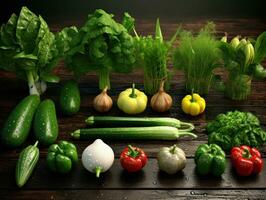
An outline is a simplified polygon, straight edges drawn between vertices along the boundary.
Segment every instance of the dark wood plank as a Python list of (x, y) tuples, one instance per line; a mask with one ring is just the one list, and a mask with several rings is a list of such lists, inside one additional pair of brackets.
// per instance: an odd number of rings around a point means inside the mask
[[(196, 174), (194, 160), (192, 159), (188, 159), (186, 168), (181, 172), (175, 175), (169, 175), (159, 172), (156, 159), (149, 159), (147, 166), (141, 171), (135, 174), (130, 174), (121, 169), (120, 162), (116, 158), (115, 162), (110, 171), (102, 174), (100, 178), (96, 178), (94, 174), (90, 173), (83, 168), (80, 161), (77, 167), (72, 172), (67, 175), (60, 175), (52, 173), (48, 170), (44, 159), (41, 159), (38, 164), (32, 176), (28, 182), (24, 187), (25, 190), (34, 189), (61, 189), (59, 190), (66, 189), (178, 189), (182, 188), (187, 189), (191, 188), (198, 189), (213, 189), (217, 188), (228, 189), (244, 189), (248, 188), (259, 189), (266, 189), (265, 181), (266, 177), (266, 169), (260, 175), (252, 177), (238, 177), (232, 169), (229, 160), (228, 160), (225, 174), (220, 178), (210, 177), (201, 177)], [(16, 160), (0, 160), (0, 174), (1, 180), (0, 185), (0, 189), (10, 189), (15, 188), (14, 175), (14, 171)]]
[(12, 199), (17, 200), (37, 200), (48, 200), (46, 199), (55, 200), (81, 200), (94, 199), (101, 200), (106, 199), (111, 200), (115, 200), (119, 199), (124, 200), (155, 200), (176, 199), (180, 200), (197, 199), (217, 199), (236, 200), (240, 200), (247, 199), (252, 200), (265, 199), (266, 194), (266, 190), (195, 190), (191, 189), (187, 190), (115, 190), (75, 190), (15, 190), (9, 191), (11, 190), (0, 190), (0, 195), (2, 200), (8, 200)]

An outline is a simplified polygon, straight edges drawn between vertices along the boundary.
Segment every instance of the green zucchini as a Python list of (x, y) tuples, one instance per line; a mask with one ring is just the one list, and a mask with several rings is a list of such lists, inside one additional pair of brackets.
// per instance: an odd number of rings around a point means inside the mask
[(53, 101), (49, 99), (42, 101), (37, 109), (34, 119), (34, 126), (33, 126), (35, 138), (40, 142), (40, 144), (47, 146), (53, 144), (56, 140), (58, 136), (58, 126), (55, 106)]
[(18, 187), (22, 187), (27, 181), (31, 175), (36, 165), (39, 158), (39, 150), (37, 146), (38, 145), (38, 141), (33, 145), (34, 146), (30, 145), (27, 147), (20, 153), (19, 158), (16, 165), (16, 173), (15, 175), (16, 183)]
[(190, 132), (184, 131), (179, 131), (177, 128), (168, 126), (153, 126), (151, 127), (135, 127), (103, 128), (78, 129), (72, 133), (71, 132), (71, 136), (76, 139), (95, 139), (99, 138), (104, 139), (115, 139), (119, 140), (120, 139), (125, 140), (129, 139), (146, 140), (175, 140), (182, 136), (191, 136), (195, 138), (197, 137), (196, 135)]
[(2, 144), (8, 147), (13, 148), (19, 147), (20, 145), (24, 143), (28, 136), (30, 131), (33, 118), (36, 110), (40, 102), (40, 97), (37, 95), (30, 95), (23, 99), (12, 111), (8, 117), (2, 129), (1, 134), (1, 140)]
[(148, 126), (169, 126), (177, 128), (182, 130), (183, 131), (190, 131), (194, 129), (194, 125), (191, 123), (186, 123), (174, 118), (164, 117), (124, 117), (104, 116), (89, 116), (85, 121), (87, 125), (103, 126), (112, 127), (119, 126), (121, 127), (126, 125), (127, 126), (141, 127)]
[(63, 113), (69, 115), (70, 115), (74, 114), (78, 112), (80, 108), (80, 95), (79, 88), (77, 82), (73, 80), (69, 80), (64, 83), (60, 91), (60, 95), (59, 99), (60, 107)]

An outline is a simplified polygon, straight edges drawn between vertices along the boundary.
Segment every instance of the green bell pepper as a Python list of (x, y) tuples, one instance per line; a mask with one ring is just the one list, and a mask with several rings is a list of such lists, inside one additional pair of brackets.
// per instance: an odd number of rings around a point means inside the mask
[(78, 155), (77, 150), (74, 144), (71, 143), (66, 141), (61, 141), (57, 144), (54, 144), (49, 147), (47, 157), (47, 164), (50, 170), (56, 172), (63, 173), (61, 174), (68, 173), (71, 169), (74, 164), (75, 165), (78, 161)]
[(226, 166), (226, 160), (224, 151), (218, 145), (214, 144), (209, 144), (211, 145), (205, 144), (201, 144), (197, 149), (195, 155), (195, 160), (197, 173), (200, 175), (204, 175), (211, 174), (214, 176), (220, 176), (224, 173)]

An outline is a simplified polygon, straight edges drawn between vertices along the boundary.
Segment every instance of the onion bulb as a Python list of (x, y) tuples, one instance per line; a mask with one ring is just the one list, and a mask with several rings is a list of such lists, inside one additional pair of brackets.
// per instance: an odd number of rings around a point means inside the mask
[(162, 80), (160, 86), (159, 90), (151, 99), (150, 104), (153, 110), (157, 111), (158, 112), (164, 112), (168, 110), (169, 110), (172, 105), (172, 100), (171, 96), (164, 91), (164, 80)]
[(111, 108), (113, 104), (113, 102), (110, 96), (108, 96), (107, 91), (108, 87), (105, 87), (100, 94), (95, 97), (93, 101), (93, 106), (96, 111), (101, 112), (108, 112)]

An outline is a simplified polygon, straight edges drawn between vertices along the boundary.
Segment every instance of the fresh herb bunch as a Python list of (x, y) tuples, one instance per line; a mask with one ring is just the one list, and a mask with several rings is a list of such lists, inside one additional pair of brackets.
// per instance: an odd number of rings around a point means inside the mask
[[(158, 90), (160, 86), (161, 81), (164, 79), (169, 80), (169, 71), (167, 68), (167, 58), (170, 52), (172, 45), (176, 38), (179, 32), (179, 28), (176, 32), (170, 41), (164, 41), (163, 36), (161, 31), (159, 19), (157, 19), (156, 25), (155, 36), (148, 35), (150, 36), (138, 36), (134, 28), (135, 36), (136, 34), (135, 41), (136, 52), (138, 63), (139, 61), (138, 65), (141, 65), (144, 69), (144, 89), (147, 94), (151, 95), (155, 94)], [(167, 88), (169, 87), (168, 82), (165, 87)]]
[(211, 85), (213, 77), (213, 70), (219, 66), (220, 52), (218, 46), (219, 42), (214, 38), (215, 26), (213, 22), (209, 22), (205, 27), (201, 29), (197, 36), (193, 36), (192, 32), (184, 31), (180, 34), (180, 41), (179, 45), (176, 49), (173, 56), (174, 66), (178, 69), (184, 71), (186, 80), (186, 90), (191, 93), (193, 89), (195, 92), (201, 94), (207, 94)]
[(126, 12), (123, 21), (123, 25), (115, 21), (112, 14), (108, 14), (104, 10), (98, 9), (93, 14), (89, 14), (86, 23), (79, 29), (72, 27), (63, 29), (59, 36), (62, 42), (60, 51), (65, 55), (67, 66), (78, 77), (90, 71), (96, 71), (99, 76), (99, 87), (102, 91), (106, 86), (110, 89), (110, 81), (109, 76), (111, 71), (122, 73), (126, 73), (132, 70), (135, 62), (135, 53), (133, 39), (129, 32), (134, 24), (134, 19)]
[(48, 25), (41, 16), (37, 16), (26, 7), (22, 7), (19, 16), (13, 13), (6, 24), (2, 24), (0, 32), (0, 59), (1, 61), (0, 68), (7, 71), (15, 72), (18, 77), (28, 81), (29, 91), (30, 94), (42, 94), (46, 89), (46, 82), (58, 82), (59, 78), (51, 73), (60, 58), (60, 55), (57, 49), (57, 42), (53, 33), (49, 29)]
[[(247, 98), (251, 91), (251, 82), (253, 78), (257, 79), (261, 79), (266, 78), (266, 71), (260, 63), (265, 59), (266, 55), (266, 32), (263, 32), (257, 39), (256, 41), (252, 39), (248, 39), (242, 38), (241, 41), (239, 35), (233, 38), (230, 43), (227, 43), (227, 36), (224, 36), (221, 40), (219, 47), (221, 49), (224, 66), (228, 72), (228, 77), (226, 81), (222, 90), (229, 97), (235, 100), (242, 100)], [(217, 80), (221, 82), (221, 78), (217, 76)]]
[(235, 112), (228, 112), (225, 114), (219, 114), (216, 119), (208, 123), (206, 128), (208, 135), (208, 140), (209, 144), (214, 143), (222, 147), (225, 151), (230, 152), (231, 148), (235, 146), (246, 145), (254, 147), (258, 147), (266, 142), (266, 132), (261, 129), (259, 120), (256, 116), (249, 112), (233, 111)]

